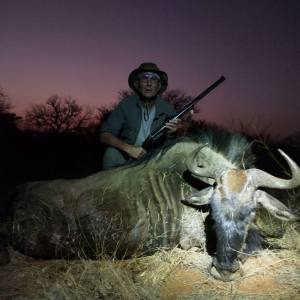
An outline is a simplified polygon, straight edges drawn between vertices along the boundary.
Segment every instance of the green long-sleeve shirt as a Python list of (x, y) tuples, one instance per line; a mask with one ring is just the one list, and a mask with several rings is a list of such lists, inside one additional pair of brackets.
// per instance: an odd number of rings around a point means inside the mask
[[(110, 115), (107, 121), (103, 124), (101, 128), (101, 132), (109, 132), (123, 141), (129, 144), (133, 145), (137, 138), (140, 129), (142, 118), (142, 102), (137, 94), (132, 95), (132, 96), (125, 98), (121, 101)], [(167, 117), (171, 117), (177, 113), (171, 104), (159, 97), (157, 97), (155, 101), (155, 105), (156, 109), (155, 116), (151, 128), (151, 133), (166, 122)]]

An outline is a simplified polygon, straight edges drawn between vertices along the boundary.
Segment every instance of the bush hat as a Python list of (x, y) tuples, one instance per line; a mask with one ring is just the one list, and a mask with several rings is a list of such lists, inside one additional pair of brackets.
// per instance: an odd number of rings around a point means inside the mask
[(129, 86), (132, 90), (136, 91), (134, 84), (135, 81), (140, 73), (147, 72), (152, 72), (158, 74), (160, 77), (162, 85), (158, 93), (158, 94), (162, 94), (167, 88), (168, 84), (168, 77), (166, 73), (158, 68), (156, 64), (148, 62), (149, 63), (142, 63), (139, 67), (139, 68), (132, 71), (129, 76), (128, 81)]

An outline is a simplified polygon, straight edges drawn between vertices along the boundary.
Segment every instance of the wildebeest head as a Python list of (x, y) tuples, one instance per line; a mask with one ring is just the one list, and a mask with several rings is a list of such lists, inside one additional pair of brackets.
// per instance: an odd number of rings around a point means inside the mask
[[(258, 169), (234, 169), (218, 165), (214, 165), (213, 161), (209, 160), (210, 167), (204, 166), (207, 160), (202, 146), (192, 152), (186, 161), (187, 168), (196, 179), (205, 180), (210, 177), (215, 180), (214, 186), (205, 189), (183, 201), (193, 205), (199, 206), (210, 203), (212, 210), (212, 216), (215, 222), (215, 227), (217, 239), (216, 251), (210, 273), (217, 279), (224, 281), (230, 281), (236, 278), (235, 272), (239, 269), (239, 257), (243, 249), (248, 232), (255, 215), (256, 208), (262, 207), (268, 210), (271, 214), (280, 219), (288, 221), (295, 221), (300, 219), (294, 214), (282, 203), (265, 192), (257, 189), (260, 187), (264, 187), (280, 189), (291, 189), (300, 185), (300, 169), (294, 161), (281, 150), (278, 150), (288, 163), (292, 173), (292, 180), (287, 180), (278, 178)], [(198, 166), (198, 162), (202, 162), (202, 166)]]

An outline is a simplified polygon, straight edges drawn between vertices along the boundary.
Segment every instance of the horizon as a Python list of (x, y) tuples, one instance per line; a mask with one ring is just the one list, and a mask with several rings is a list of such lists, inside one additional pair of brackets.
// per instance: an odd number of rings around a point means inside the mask
[(0, 85), (11, 99), (14, 106), (12, 112), (24, 117), (23, 111), (31, 104), (44, 103), (51, 95), (70, 96), (81, 105), (100, 106), (108, 106), (117, 101), (118, 91), (129, 88), (127, 82), (129, 73), (143, 62), (151, 61), (168, 74), (169, 80), (169, 89), (180, 89), (193, 99), (223, 75), (227, 80), (203, 99), (197, 106), (201, 110), (200, 119), (228, 127), (233, 123), (238, 125), (242, 124), (258, 132), (266, 128), (273, 135), (282, 137), (298, 132), (300, 127), (299, 109), (300, 87), (298, 83), (300, 56), (300, 24), (299, 20), (300, 2), (296, 0), (280, 2), (268, 0), (261, 2), (256, 0), (251, 2), (221, 1), (210, 2), (189, 0), (183, 1), (138, 2), (131, 0), (125, 2), (117, 0), (108, 3), (91, 0), (85, 2), (74, 0), (43, 2), (35, 0), (21, 1), (14, 0), (0, 3), (0, 9), (4, 12), (0, 21), (1, 51), (0, 63), (1, 67)]

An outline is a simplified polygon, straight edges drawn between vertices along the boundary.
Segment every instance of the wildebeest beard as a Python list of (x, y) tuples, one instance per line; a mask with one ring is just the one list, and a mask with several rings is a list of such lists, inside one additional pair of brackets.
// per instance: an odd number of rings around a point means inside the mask
[(243, 251), (243, 247), (249, 228), (249, 224), (252, 222), (253, 216), (252, 212), (254, 208), (248, 205), (243, 207), (237, 211), (231, 211), (223, 212), (227, 205), (231, 209), (238, 206), (238, 199), (225, 199), (227, 198), (221, 200), (222, 204), (220, 205), (218, 200), (213, 199), (211, 200), (212, 216), (215, 221), (214, 227), (217, 237), (216, 253), (212, 264), (219, 270), (227, 270), (230, 272), (235, 272), (238, 268), (238, 260)]

